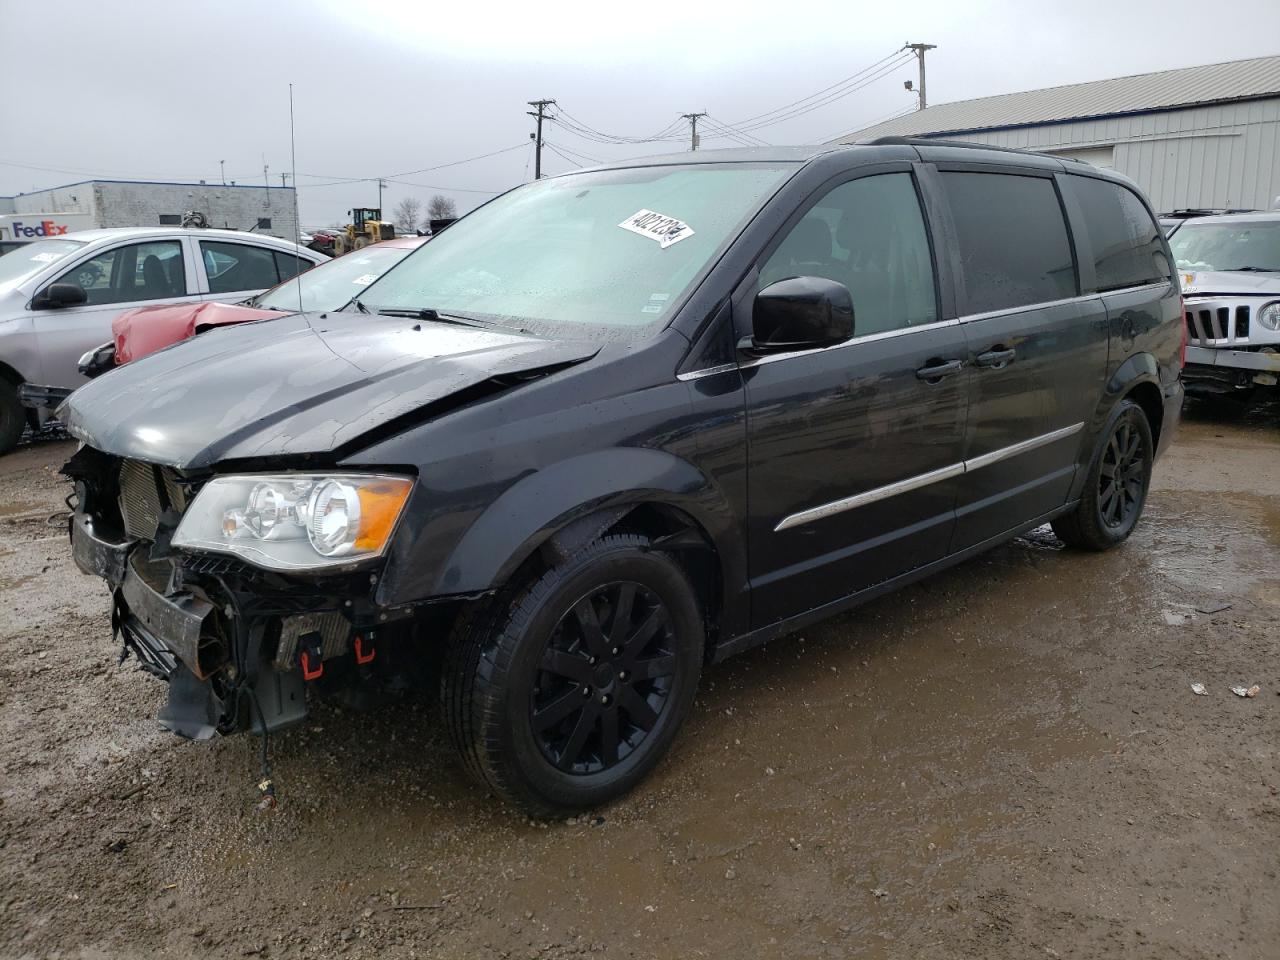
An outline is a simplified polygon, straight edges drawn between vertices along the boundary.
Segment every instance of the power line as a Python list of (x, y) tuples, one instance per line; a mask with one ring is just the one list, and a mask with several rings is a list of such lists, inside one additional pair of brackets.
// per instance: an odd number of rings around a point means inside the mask
[(817, 100), (778, 116), (760, 120), (754, 123), (741, 121), (734, 124), (734, 128), (740, 132), (748, 132), (770, 126), (799, 117), (850, 95), (887, 76), (912, 59), (912, 54), (900, 53), (897, 58), (888, 62), (874, 72), (863, 77), (853, 84), (839, 88)]
[(558, 149), (574, 157), (592, 164), (600, 164), (608, 162), (600, 158), (583, 153), (580, 151), (572, 149), (562, 143), (557, 145)]
[(847, 84), (878, 68), (887, 61), (900, 57), (904, 51), (898, 50), (843, 79), (810, 95), (760, 114), (737, 121), (733, 126), (738, 127), (784, 112), (818, 98)]
[(544, 146), (562, 159), (569, 163), (576, 168), (583, 169), (583, 164), (577, 162), (564, 154), (554, 145), (548, 141), (544, 141)]
[(713, 132), (731, 139), (740, 144), (747, 146), (765, 146), (769, 145), (766, 141), (750, 133), (739, 133), (734, 127), (708, 114), (705, 119), (710, 126)]
[(506, 187), (502, 190), (491, 190), (471, 188), (461, 188), (453, 186), (447, 186), (433, 185), (391, 178), (382, 178), (384, 182), (389, 182), (404, 186), (410, 186), (418, 188), (467, 193), (494, 195), (505, 192)]

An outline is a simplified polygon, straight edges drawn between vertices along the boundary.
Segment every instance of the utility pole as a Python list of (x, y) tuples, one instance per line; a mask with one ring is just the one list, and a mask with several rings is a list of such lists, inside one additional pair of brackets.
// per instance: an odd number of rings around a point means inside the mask
[(705, 112), (681, 114), (683, 118), (689, 120), (691, 125), (691, 151), (697, 151), (699, 144), (699, 140), (696, 127), (698, 119), (707, 116), (707, 113)]
[(382, 201), (382, 193), (385, 186), (385, 180), (379, 177), (377, 181), (378, 185), (378, 199), (380, 215), (381, 217)]
[(270, 185), (269, 180), (269, 169), (268, 165), (264, 163), (264, 184), (268, 189)]
[(528, 102), (528, 105), (536, 108), (536, 112), (532, 111), (526, 113), (536, 118), (536, 133), (531, 135), (531, 139), (535, 139), (535, 180), (541, 179), (541, 155), (543, 143), (542, 136), (542, 125), (544, 119), (551, 119), (545, 115), (545, 107), (556, 104), (555, 99), (542, 99)]
[(287, 187), (287, 178), (291, 175), (287, 173), (281, 173), (280, 175), (282, 183), (282, 188)]
[(220, 173), (222, 185), (226, 187), (225, 168), (225, 160), (220, 160)]
[(906, 43), (902, 49), (913, 51), (918, 60), (919, 70), (919, 101), (918, 110), (923, 110), (927, 108), (926, 89), (925, 54), (927, 50), (936, 49), (937, 45), (921, 43)]

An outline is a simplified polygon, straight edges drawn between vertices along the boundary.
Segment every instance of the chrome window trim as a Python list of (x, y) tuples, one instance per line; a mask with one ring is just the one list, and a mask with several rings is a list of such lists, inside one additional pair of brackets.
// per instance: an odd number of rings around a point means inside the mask
[(844, 512), (979, 469), (1071, 436), (1081, 431), (1085, 425), (1083, 421), (1001, 448), (968, 460), (964, 460), (935, 470), (792, 514), (782, 519), (774, 528), (775, 533)]
[(847, 348), (859, 344), (895, 338), (904, 335), (956, 326), (960, 321), (956, 319), (950, 319), (913, 326), (909, 326), (853, 337), (848, 340), (826, 347), (791, 351), (742, 360), (737, 363), (723, 364), (708, 368), (677, 374), (677, 379), (683, 381), (693, 380), (734, 369), (748, 369), (765, 364), (802, 356), (810, 356)]
[(907, 326), (860, 336), (829, 347), (792, 351), (747, 359), (737, 363), (728, 363), (677, 374), (678, 381), (690, 381), (738, 369), (745, 369), (796, 357), (813, 355), (919, 332), (941, 329), (958, 325), (1086, 301), (1158, 287), (1169, 287), (1173, 281), (1167, 280), (1153, 283), (1075, 296), (1053, 301), (1041, 302), (994, 311), (972, 314), (915, 326)]

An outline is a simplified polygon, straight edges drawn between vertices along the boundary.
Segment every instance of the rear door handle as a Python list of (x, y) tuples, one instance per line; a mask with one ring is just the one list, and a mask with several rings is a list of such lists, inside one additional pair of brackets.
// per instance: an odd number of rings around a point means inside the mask
[(1013, 348), (1007, 349), (995, 349), (978, 355), (975, 362), (978, 366), (988, 368), (1000, 368), (1006, 366), (1014, 361), (1016, 353)]
[(944, 360), (931, 360), (928, 365), (917, 370), (916, 375), (918, 379), (930, 382), (935, 382), (943, 378), (960, 372), (963, 366), (963, 361), (958, 359)]

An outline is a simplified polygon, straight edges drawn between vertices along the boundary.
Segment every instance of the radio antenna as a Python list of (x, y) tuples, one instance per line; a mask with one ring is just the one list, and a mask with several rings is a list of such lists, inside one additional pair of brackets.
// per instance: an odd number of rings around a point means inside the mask
[[(294, 127), (293, 83), (289, 82), (289, 103), (291, 150), (291, 165), (293, 185), (293, 209), (295, 220), (294, 226), (296, 259), (295, 267), (300, 266), (301, 257), (300, 250), (301, 245), (300, 240), (301, 229), (298, 198), (298, 180), (296, 172), (296, 141)], [(294, 278), (298, 295), (299, 314), (303, 313), (303, 303), (300, 277), (302, 270)]]

